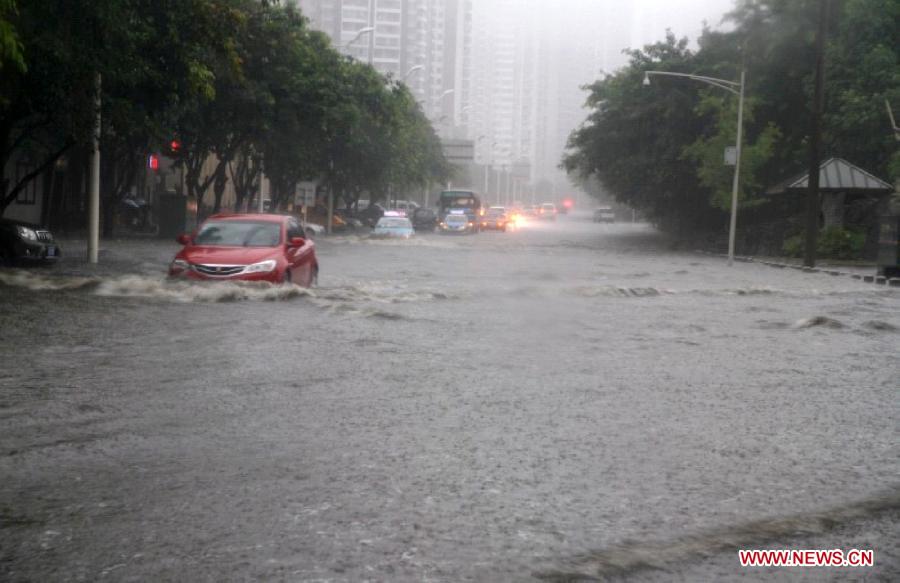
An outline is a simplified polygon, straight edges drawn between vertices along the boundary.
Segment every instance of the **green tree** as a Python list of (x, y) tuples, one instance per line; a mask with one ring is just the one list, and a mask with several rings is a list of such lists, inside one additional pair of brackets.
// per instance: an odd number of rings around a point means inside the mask
[(0, 0), (0, 70), (5, 66), (15, 68), (23, 72), (25, 68), (25, 62), (23, 52), (23, 46), (14, 24), (14, 20), (18, 14), (18, 8), (15, 0)]
[[(762, 205), (766, 188), (801, 170), (807, 159), (814, 67), (814, 45), (818, 0), (742, 0), (728, 17), (734, 26), (728, 31), (705, 30), (694, 53), (672, 38), (632, 53), (629, 66), (591, 86), (591, 113), (585, 126), (573, 133), (563, 166), (584, 178), (596, 178), (616, 199), (637, 209), (665, 228), (689, 226), (717, 230), (724, 228), (722, 212), (730, 207), (731, 168), (722, 165), (722, 149), (734, 143), (736, 100), (687, 80), (666, 79), (643, 89), (639, 84), (644, 70), (655, 69), (735, 79), (742, 67), (748, 72), (741, 196), (742, 205)], [(897, 63), (900, 38), (900, 5), (889, 0), (845, 0), (832, 2), (826, 76), (826, 109), (824, 139), (826, 155), (842, 156), (879, 175), (895, 179), (900, 168), (900, 157), (884, 111), (884, 99), (900, 103), (900, 68)]]
[[(104, 24), (103, 9), (106, 3), (102, 1), (83, 7), (61, 0), (37, 0), (18, 6), (7, 2), (2, 18), (7, 25), (4, 34), (15, 50), (17, 66), (3, 66), (0, 70), (0, 86), (2, 90), (0, 101), (0, 214), (16, 199), (20, 192), (52, 166), (58, 158), (78, 143), (85, 143), (89, 140), (93, 119), (94, 78), (96, 71), (104, 69), (108, 58), (98, 50), (94, 35)], [(10, 159), (27, 160), (25, 173), (6, 174)]]
[[(724, 211), (730, 211), (732, 198), (734, 168), (724, 164), (723, 155), (726, 148), (734, 146), (736, 139), (737, 99), (725, 97), (707, 91), (695, 110), (701, 117), (710, 116), (713, 130), (709, 136), (702, 137), (684, 149), (684, 156), (696, 164), (699, 183), (711, 192), (711, 205)], [(771, 158), (781, 132), (775, 125), (770, 123), (751, 142), (745, 135), (742, 146), (738, 201), (739, 207), (755, 206), (761, 202), (760, 195), (767, 186), (763, 170)], [(754, 99), (745, 99), (744, 114), (744, 125), (753, 126)]]
[(619, 202), (639, 210), (652, 221), (666, 229), (687, 229), (709, 220), (709, 214), (719, 215), (709, 204), (709, 192), (698, 181), (695, 167), (684, 155), (684, 150), (705, 130), (702, 121), (691, 114), (699, 102), (700, 84), (684, 80), (661, 81), (645, 88), (642, 83), (645, 70), (684, 71), (690, 69), (696, 56), (687, 47), (687, 39), (677, 39), (670, 33), (665, 41), (632, 52), (629, 66), (591, 86), (588, 105), (594, 109), (584, 126), (572, 134), (563, 167), (583, 178), (596, 177), (605, 189)]

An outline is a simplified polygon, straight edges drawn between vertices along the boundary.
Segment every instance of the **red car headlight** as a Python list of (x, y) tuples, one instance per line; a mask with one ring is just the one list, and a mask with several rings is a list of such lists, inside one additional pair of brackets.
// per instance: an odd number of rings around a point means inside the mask
[(249, 265), (244, 269), (244, 273), (267, 273), (275, 270), (277, 263), (275, 260), (268, 260)]
[(184, 260), (180, 259), (174, 259), (170, 265), (169, 270), (170, 274), (175, 275), (179, 274), (190, 269), (190, 263)]

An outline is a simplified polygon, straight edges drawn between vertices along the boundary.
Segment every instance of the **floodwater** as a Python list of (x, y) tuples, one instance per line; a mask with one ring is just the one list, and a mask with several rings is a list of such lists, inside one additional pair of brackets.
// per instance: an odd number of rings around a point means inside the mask
[[(0, 577), (9, 580), (71, 580), (510, 581), (616, 576), (631, 580), (732, 579), (744, 575), (810, 580), (900, 576), (900, 448), (900, 289), (754, 264), (727, 265), (719, 258), (673, 250), (646, 225), (597, 225), (577, 215), (511, 232), (458, 237), (431, 235), (395, 242), (348, 236), (319, 240), (320, 288), (227, 285), (167, 283), (162, 276), (175, 244), (133, 241), (111, 246), (105, 266), (93, 271), (70, 262), (51, 269), (0, 272)], [(736, 548), (821, 548), (874, 548), (875, 568), (741, 571)]]

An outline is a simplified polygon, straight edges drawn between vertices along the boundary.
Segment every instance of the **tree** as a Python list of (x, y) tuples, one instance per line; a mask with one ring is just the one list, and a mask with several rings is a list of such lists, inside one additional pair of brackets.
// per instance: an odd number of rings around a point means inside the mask
[[(201, 83), (180, 102), (174, 113), (173, 132), (179, 143), (178, 151), (172, 153), (178, 165), (183, 167), (188, 194), (196, 199), (198, 208), (202, 213), (205, 194), (214, 183), (217, 195), (213, 210), (218, 210), (227, 178), (228, 165), (246, 139), (246, 134), (256, 121), (253, 90), (245, 74), (246, 45), (256, 32), (250, 28), (258, 21), (258, 12), (268, 10), (268, 5), (249, 0), (232, 0), (222, 3), (210, 3), (200, 18), (186, 25), (188, 43), (199, 56), (192, 69)], [(207, 172), (207, 162), (214, 158), (213, 172)]]
[[(711, 192), (711, 206), (725, 211), (730, 211), (732, 196), (733, 167), (723, 164), (723, 155), (725, 148), (735, 145), (736, 133), (737, 104), (735, 99), (729, 99), (707, 91), (696, 108), (696, 113), (702, 117), (709, 116), (713, 130), (684, 149), (684, 156), (697, 165), (697, 176), (701, 185)], [(771, 158), (781, 132), (774, 124), (768, 123), (755, 139), (751, 136), (743, 138), (739, 186), (739, 207), (748, 207), (761, 203), (759, 196), (767, 186), (762, 170)], [(745, 99), (744, 124), (751, 127), (753, 121), (754, 99)]]
[[(81, 8), (63, 0), (39, 0), (17, 7), (12, 1), (3, 4), (2, 21), (3, 49), (13, 66), (0, 67), (0, 86), (3, 90), (0, 100), (0, 214), (18, 197), (19, 193), (55, 163), (57, 159), (76, 144), (88, 142), (93, 119), (93, 81), (96, 71), (104, 69), (107, 59), (97, 49), (93, 34), (104, 25), (103, 9), (107, 2), (101, 1)], [(13, 157), (23, 161), (24, 172), (6, 176), (6, 170)]]
[[(596, 178), (617, 200), (637, 209), (664, 228), (725, 229), (722, 211), (728, 209), (732, 168), (722, 166), (722, 149), (734, 142), (736, 104), (732, 98), (689, 81), (672, 80), (641, 88), (643, 70), (656, 69), (734, 79), (742, 67), (748, 71), (744, 149), (742, 159), (741, 206), (772, 204), (772, 213), (785, 211), (763, 195), (766, 188), (801, 170), (806, 156), (814, 83), (815, 35), (818, 3), (814, 0), (742, 0), (728, 17), (734, 27), (726, 32), (704, 30), (695, 52), (673, 38), (631, 53), (630, 65), (592, 86), (588, 104), (593, 109), (585, 125), (572, 134), (563, 166), (584, 178)], [(898, 62), (900, 39), (900, 5), (889, 0), (846, 0), (836, 4), (829, 21), (828, 63), (824, 142), (827, 154), (844, 157), (893, 180), (900, 170), (900, 156), (884, 113), (884, 98), (900, 103), (900, 69)]]
[(689, 70), (695, 56), (687, 47), (687, 39), (677, 40), (670, 32), (665, 41), (631, 52), (630, 66), (592, 85), (588, 104), (594, 109), (586, 124), (572, 135), (564, 165), (568, 170), (585, 178), (595, 176), (617, 201), (640, 211), (657, 224), (668, 229), (685, 229), (712, 222), (720, 213), (709, 207), (709, 191), (698, 182), (695, 166), (684, 155), (684, 151), (704, 130), (703, 120), (690, 115), (699, 102), (701, 85), (691, 82), (656, 83), (647, 88), (642, 85), (644, 70), (666, 70), (683, 72)]
[(26, 69), (23, 51), (23, 46), (16, 29), (12, 21), (18, 14), (18, 8), (15, 0), (0, 0), (0, 69), (4, 68), (4, 66), (18, 69), (20, 72)]

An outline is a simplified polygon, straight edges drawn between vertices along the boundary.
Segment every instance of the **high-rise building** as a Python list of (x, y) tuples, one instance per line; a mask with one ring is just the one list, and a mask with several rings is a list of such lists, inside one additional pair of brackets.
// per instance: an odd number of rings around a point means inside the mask
[(604, 69), (610, 72), (625, 63), (627, 57), (620, 52), (628, 46), (631, 34), (630, 10), (614, 0), (481, 0), (476, 8), (473, 126), (469, 134), (477, 139), (476, 157), (480, 162), (514, 172), (516, 177), (542, 189), (541, 195), (561, 194), (569, 185), (567, 177), (559, 167), (569, 136), (585, 119), (587, 112), (584, 107), (588, 94), (584, 87), (598, 78)]
[(406, 83), (438, 130), (446, 137), (460, 137), (465, 135), (468, 122), (468, 108), (471, 80), (472, 0), (299, 0), (299, 6), (314, 27), (327, 33), (341, 52), (373, 65), (376, 69)]

